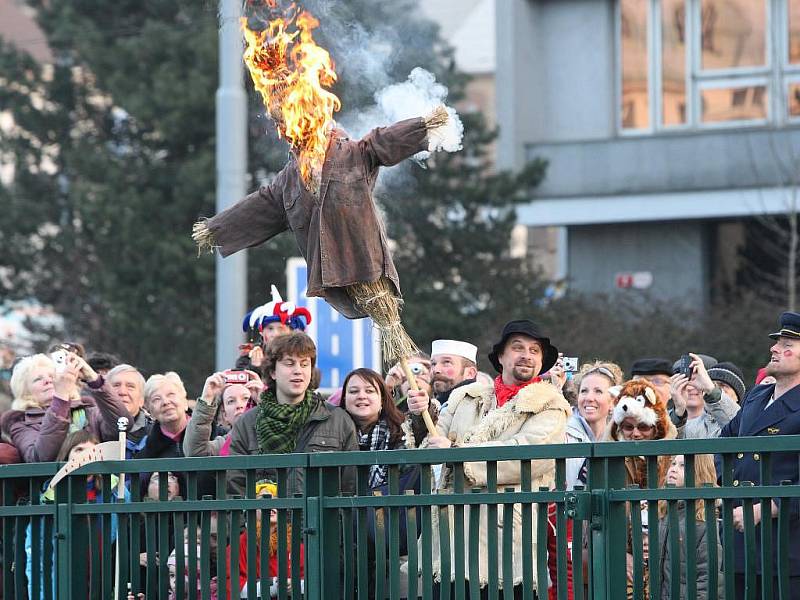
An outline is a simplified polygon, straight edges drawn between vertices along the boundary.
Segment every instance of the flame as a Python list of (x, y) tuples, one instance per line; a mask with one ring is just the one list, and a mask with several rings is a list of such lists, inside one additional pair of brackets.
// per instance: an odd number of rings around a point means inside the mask
[(342, 107), (339, 98), (327, 89), (335, 83), (337, 77), (330, 54), (314, 42), (312, 31), (319, 26), (319, 21), (306, 11), (270, 20), (266, 29), (259, 32), (249, 29), (246, 18), (241, 19), (246, 45), (243, 57), (251, 76), (255, 88), (261, 95), (268, 112), (275, 122), (280, 136), (288, 141), (296, 153), (301, 177), (310, 190), (315, 175), (319, 178), (327, 149), (327, 134), (333, 123), (333, 114)]

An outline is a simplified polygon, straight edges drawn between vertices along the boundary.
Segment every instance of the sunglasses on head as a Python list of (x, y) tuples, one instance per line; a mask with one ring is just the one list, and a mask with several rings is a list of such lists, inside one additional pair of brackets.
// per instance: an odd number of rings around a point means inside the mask
[(654, 428), (654, 426), (644, 423), (640, 422), (635, 425), (629, 423), (625, 423), (620, 426), (621, 430), (626, 433), (632, 433), (636, 428), (641, 433), (647, 433), (651, 432)]

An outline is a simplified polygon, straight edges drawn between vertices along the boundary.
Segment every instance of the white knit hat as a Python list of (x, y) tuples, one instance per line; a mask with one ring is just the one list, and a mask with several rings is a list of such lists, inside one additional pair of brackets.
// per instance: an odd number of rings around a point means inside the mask
[(462, 357), (476, 364), (477, 351), (477, 347), (471, 343), (455, 340), (441, 339), (432, 341), (431, 356), (440, 355), (453, 355)]

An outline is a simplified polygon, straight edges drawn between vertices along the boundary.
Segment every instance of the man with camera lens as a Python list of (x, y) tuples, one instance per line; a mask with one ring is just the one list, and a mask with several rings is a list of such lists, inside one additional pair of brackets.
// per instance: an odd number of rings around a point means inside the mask
[(432, 375), (431, 382), (435, 398), (440, 404), (444, 408), (453, 390), (475, 382), (478, 373), (476, 361), (477, 353), (477, 347), (470, 343), (456, 340), (441, 339), (432, 341), (431, 366)]
[(670, 379), (672, 405), (671, 418), (678, 431), (678, 438), (697, 439), (718, 437), (721, 429), (731, 421), (739, 410), (739, 405), (716, 385), (709, 375), (709, 370), (717, 364), (717, 360), (710, 356), (688, 353), (674, 364), (674, 374)]

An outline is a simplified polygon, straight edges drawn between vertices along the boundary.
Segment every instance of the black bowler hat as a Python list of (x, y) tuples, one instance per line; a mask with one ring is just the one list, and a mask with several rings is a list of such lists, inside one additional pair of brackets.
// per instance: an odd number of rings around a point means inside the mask
[(643, 358), (635, 361), (631, 367), (630, 372), (631, 376), (642, 375), (653, 375), (658, 374), (673, 375), (672, 362), (664, 358)]
[(780, 337), (786, 337), (796, 339), (800, 339), (800, 314), (793, 312), (783, 312), (779, 320), (780, 331), (770, 334), (769, 337), (773, 339), (777, 339)]
[(500, 341), (497, 342), (488, 356), (489, 360), (498, 373), (503, 373), (503, 368), (499, 361), (499, 356), (502, 352), (509, 337), (515, 334), (520, 334), (533, 338), (542, 344), (543, 358), (540, 374), (545, 373), (551, 369), (556, 362), (558, 355), (558, 351), (556, 347), (551, 344), (549, 338), (545, 336), (538, 328), (536, 324), (529, 320), (515, 320), (509, 322), (504, 326)]

